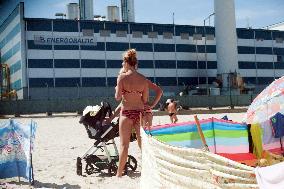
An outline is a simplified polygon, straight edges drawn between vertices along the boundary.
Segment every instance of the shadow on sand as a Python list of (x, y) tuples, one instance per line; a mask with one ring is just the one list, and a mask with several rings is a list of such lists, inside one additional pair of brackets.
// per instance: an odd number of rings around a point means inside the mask
[(39, 181), (35, 180), (33, 185), (31, 185), (27, 182), (22, 181), (18, 182), (15, 181), (9, 182), (6, 184), (16, 185), (31, 186), (35, 188), (43, 188), (50, 189), (48, 188), (57, 189), (80, 189), (82, 188), (78, 185), (71, 185), (66, 183), (61, 185), (60, 185), (53, 183), (43, 183)]
[[(135, 171), (136, 172), (130, 171), (128, 171), (126, 175), (127, 176), (133, 179), (141, 177), (141, 172)], [(102, 172), (98, 174), (97, 177), (114, 177), (114, 175), (111, 175), (107, 173)], [(84, 174), (83, 176), (85, 176)]]

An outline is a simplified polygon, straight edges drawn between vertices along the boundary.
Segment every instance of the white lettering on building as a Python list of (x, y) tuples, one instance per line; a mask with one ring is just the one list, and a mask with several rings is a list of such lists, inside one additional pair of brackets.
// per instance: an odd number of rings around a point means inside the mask
[(71, 37), (65, 37), (49, 36), (39, 35), (35, 35), (34, 38), (34, 44), (39, 45), (91, 45), (96, 46), (97, 44), (95, 37), (89, 36), (75, 37), (77, 36)]

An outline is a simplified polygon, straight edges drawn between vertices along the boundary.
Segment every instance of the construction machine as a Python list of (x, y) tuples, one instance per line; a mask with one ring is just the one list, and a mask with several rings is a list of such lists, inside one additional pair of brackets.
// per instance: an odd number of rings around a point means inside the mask
[(17, 99), (17, 94), (16, 90), (12, 90), (11, 88), (10, 77), (10, 70), (8, 65), (6, 64), (0, 64), (0, 96), (1, 100), (4, 99)]

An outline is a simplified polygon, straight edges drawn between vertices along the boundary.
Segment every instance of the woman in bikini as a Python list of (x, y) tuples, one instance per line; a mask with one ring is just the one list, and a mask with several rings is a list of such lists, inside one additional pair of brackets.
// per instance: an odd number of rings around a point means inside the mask
[[(152, 102), (148, 101), (144, 106), (143, 121), (142, 125), (143, 127), (147, 127), (149, 131), (152, 125), (153, 115), (152, 109), (156, 106), (163, 94), (163, 92), (161, 88), (159, 86), (147, 79), (149, 90), (153, 90), (155, 93), (155, 97), (153, 101)], [(107, 118), (107, 123), (111, 123), (112, 120), (119, 115), (121, 108), (121, 103), (120, 103), (115, 110), (112, 116), (108, 119)], [(121, 68), (119, 72), (119, 75), (125, 73), (124, 68)]]
[(125, 166), (128, 154), (128, 150), (132, 128), (135, 128), (136, 132), (137, 140), (139, 147), (141, 148), (140, 123), (140, 117), (142, 116), (144, 109), (144, 104), (147, 104), (149, 94), (148, 83), (145, 77), (136, 71), (137, 65), (137, 58), (135, 49), (130, 49), (124, 53), (122, 65), (125, 71), (125, 73), (120, 74), (117, 79), (117, 83), (115, 97), (117, 101), (121, 101), (121, 108), (119, 122), (120, 148), (119, 164), (118, 165), (117, 176), (121, 177)]

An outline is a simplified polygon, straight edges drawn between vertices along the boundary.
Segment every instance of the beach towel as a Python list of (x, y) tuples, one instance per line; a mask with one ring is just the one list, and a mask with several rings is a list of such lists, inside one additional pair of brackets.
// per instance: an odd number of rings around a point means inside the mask
[(32, 154), (34, 144), (35, 134), (36, 129), (37, 125), (35, 122), (31, 121), (31, 123), (27, 125), (21, 124), (14, 120), (10, 119), (8, 121), (0, 123), (0, 179), (10, 178), (15, 177), (23, 177), (31, 182), (33, 181)]
[(284, 169), (284, 162), (270, 166), (266, 167), (258, 167), (255, 169), (255, 173), (258, 185), (260, 189), (283, 189), (284, 187), (284, 173), (283, 175)]
[[(282, 153), (281, 146), (279, 139), (274, 137), (273, 134), (271, 127), (271, 121), (269, 120), (266, 121), (259, 124), (261, 124), (262, 134), (262, 138), (263, 150), (269, 151), (273, 153), (279, 154)], [(281, 137), (283, 142), (284, 138), (284, 137)]]

